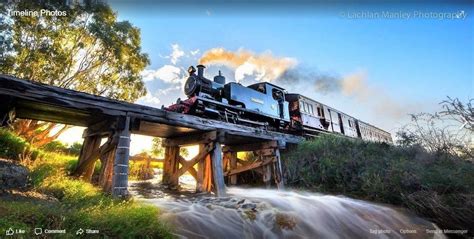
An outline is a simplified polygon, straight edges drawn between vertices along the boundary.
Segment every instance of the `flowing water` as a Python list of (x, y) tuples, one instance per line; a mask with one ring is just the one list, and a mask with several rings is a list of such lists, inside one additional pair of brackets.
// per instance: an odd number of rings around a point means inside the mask
[[(240, 238), (444, 238), (443, 234), (433, 233), (438, 229), (434, 224), (397, 209), (340, 196), (333, 196), (313, 193), (259, 189), (235, 188), (228, 188), (228, 197), (218, 198), (207, 195), (198, 195), (189, 193), (169, 195), (156, 188), (151, 190), (160, 193), (158, 197), (149, 190), (134, 193), (144, 200), (161, 208), (163, 212), (162, 219), (174, 226), (177, 235), (182, 238), (223, 238), (227, 239)], [(131, 188), (140, 188), (136, 186)]]

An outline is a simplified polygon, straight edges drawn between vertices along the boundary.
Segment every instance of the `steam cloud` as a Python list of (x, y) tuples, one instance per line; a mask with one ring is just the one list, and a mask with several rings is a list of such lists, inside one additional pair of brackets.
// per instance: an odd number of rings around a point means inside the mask
[(374, 110), (378, 114), (399, 119), (408, 113), (417, 111), (418, 104), (403, 104), (389, 96), (384, 89), (372, 86), (367, 81), (367, 74), (363, 71), (359, 71), (342, 77), (313, 71), (297, 67), (297, 62), (295, 59), (286, 57), (275, 57), (269, 52), (258, 54), (245, 50), (241, 49), (235, 52), (229, 51), (222, 48), (213, 48), (203, 54), (199, 62), (201, 64), (207, 64), (224, 65), (235, 69), (235, 78), (237, 82), (241, 81), (247, 76), (254, 76), (257, 81), (272, 81), (285, 87), (289, 90), (300, 88), (301, 89), (313, 89), (317, 92), (323, 94), (339, 94), (356, 99), (359, 103)]
[(305, 69), (297, 68), (293, 68), (284, 72), (280, 77), (276, 79), (276, 83), (288, 87), (292, 87), (303, 89), (313, 88), (316, 92), (323, 94), (340, 94), (345, 96), (354, 98), (360, 104), (370, 108), (376, 113), (385, 116), (391, 117), (395, 119), (399, 119), (410, 113), (418, 111), (420, 105), (416, 103), (403, 103), (393, 98), (386, 94), (386, 90), (373, 86), (367, 82), (367, 74), (363, 71), (358, 71), (342, 77), (328, 74), (320, 73)]
[(238, 82), (242, 80), (247, 76), (254, 76), (257, 81), (273, 81), (279, 77), (288, 70), (296, 66), (297, 62), (295, 59), (286, 57), (279, 58), (272, 55), (271, 52), (265, 52), (261, 54), (256, 54), (246, 50), (241, 49), (235, 52), (229, 51), (222, 48), (214, 48), (204, 53), (199, 62), (201, 64), (218, 64), (225, 65), (234, 69), (235, 69), (235, 80)]
[(346, 96), (355, 98), (358, 102), (371, 108), (378, 114), (395, 118), (395, 119), (399, 119), (405, 116), (409, 113), (416, 112), (419, 105), (415, 103), (403, 103), (399, 100), (396, 100), (388, 95), (386, 90), (372, 85), (367, 82), (367, 73), (363, 71), (358, 71), (340, 78), (335, 78), (328, 80), (328, 78), (317, 79), (315, 82), (316, 91), (317, 90), (323, 93), (329, 93), (331, 92), (340, 93)]

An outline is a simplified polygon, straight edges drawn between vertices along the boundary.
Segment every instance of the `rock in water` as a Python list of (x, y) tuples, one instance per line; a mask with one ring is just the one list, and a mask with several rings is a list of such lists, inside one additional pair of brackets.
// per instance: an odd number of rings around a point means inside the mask
[(0, 159), (0, 191), (16, 189), (22, 189), (28, 187), (28, 176), (29, 172), (27, 168), (12, 161), (3, 159)]

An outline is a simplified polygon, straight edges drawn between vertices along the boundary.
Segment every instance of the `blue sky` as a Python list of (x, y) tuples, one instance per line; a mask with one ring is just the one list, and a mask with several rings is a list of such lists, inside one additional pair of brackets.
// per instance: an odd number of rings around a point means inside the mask
[[(474, 97), (474, 51), (473, 47), (474, 25), (473, 4), (408, 4), (397, 6), (386, 4), (366, 4), (358, 6), (311, 4), (302, 2), (293, 5), (282, 1), (278, 4), (256, 4), (246, 3), (229, 5), (206, 2), (199, 4), (188, 2), (181, 4), (140, 2), (132, 4), (113, 0), (108, 2), (117, 12), (120, 20), (127, 20), (141, 29), (143, 51), (149, 54), (151, 61), (148, 71), (153, 73), (167, 65), (177, 67), (181, 71), (175, 72), (176, 79), (161, 79), (159, 74), (152, 74), (146, 83), (150, 96), (137, 102), (154, 106), (169, 105), (179, 97), (185, 97), (180, 87), (185, 76), (185, 69), (190, 65), (195, 65), (203, 53), (214, 48), (221, 48), (235, 52), (241, 49), (257, 54), (269, 53), (276, 58), (290, 58), (296, 60), (298, 67), (320, 73), (344, 77), (359, 72), (364, 74), (364, 86), (370, 89), (365, 97), (355, 94), (343, 94), (339, 92), (322, 93), (302, 81), (297, 85), (282, 85), (289, 91), (297, 91), (359, 118), (393, 132), (410, 118), (406, 114), (436, 110), (439, 102), (447, 96), (457, 97), (464, 101)], [(441, 19), (432, 16), (414, 17), (416, 11), (423, 13), (460, 13), (464, 11), (463, 19)], [(410, 14), (410, 19), (389, 19), (382, 17), (374, 18), (366, 15), (385, 12)], [(233, 80), (234, 68), (216, 65), (208, 67), (209, 78), (221, 68), (229, 80)], [(385, 107), (383, 102), (387, 102), (387, 109), (396, 104), (397, 110), (404, 109), (403, 113), (395, 117), (380, 110)], [(180, 53), (173, 63), (170, 55), (174, 52)], [(362, 19), (354, 19), (358, 14), (366, 14)]]

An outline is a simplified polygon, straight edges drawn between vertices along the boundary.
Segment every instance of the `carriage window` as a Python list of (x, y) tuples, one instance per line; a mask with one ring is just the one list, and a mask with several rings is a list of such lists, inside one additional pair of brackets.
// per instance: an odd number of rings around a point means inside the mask
[(302, 101), (298, 102), (300, 103), (300, 111), (303, 111), (304, 113), (304, 102)]
[(352, 127), (352, 123), (351, 120), (348, 120), (349, 127)]
[(313, 115), (314, 115), (313, 106), (314, 105), (309, 105), (310, 107), (310, 114)]
[(320, 107), (317, 107), (317, 110), (318, 116), (321, 116), (321, 111)]

